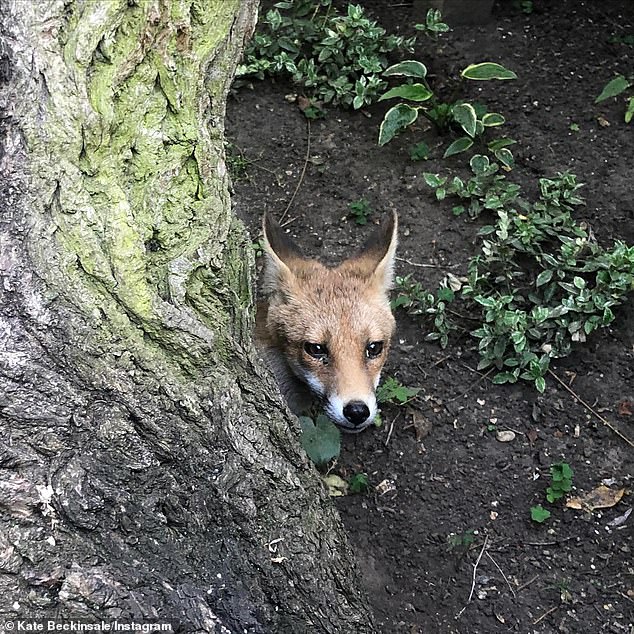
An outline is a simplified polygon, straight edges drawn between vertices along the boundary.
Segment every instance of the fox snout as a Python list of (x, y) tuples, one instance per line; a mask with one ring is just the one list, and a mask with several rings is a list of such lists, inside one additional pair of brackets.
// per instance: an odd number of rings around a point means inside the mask
[(262, 278), (262, 287), (265, 299), (258, 308), (257, 323), (257, 338), (259, 346), (268, 360), (292, 409), (301, 414), (301, 399), (296, 397), (303, 387), (321, 402), (329, 418), (346, 431), (356, 433), (371, 425), (378, 411), (375, 392), (395, 328), (388, 295), (392, 284), (397, 234), (397, 221), (395, 213), (370, 239), (360, 253), (335, 267), (326, 267), (318, 261), (303, 257), (298, 248), (271, 219), (265, 217), (264, 233), (267, 258)]

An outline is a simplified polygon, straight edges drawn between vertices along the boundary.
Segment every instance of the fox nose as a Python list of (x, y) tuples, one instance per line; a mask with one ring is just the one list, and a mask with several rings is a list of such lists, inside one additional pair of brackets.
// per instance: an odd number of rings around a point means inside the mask
[(367, 405), (361, 401), (350, 401), (343, 409), (343, 413), (346, 419), (351, 422), (354, 426), (358, 426), (366, 422), (370, 414), (370, 411)]

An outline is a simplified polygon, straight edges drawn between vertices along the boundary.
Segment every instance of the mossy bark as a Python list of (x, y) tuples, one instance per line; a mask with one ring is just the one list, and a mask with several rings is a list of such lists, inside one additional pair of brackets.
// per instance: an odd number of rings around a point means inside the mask
[(297, 431), (252, 350), (252, 257), (248, 235), (231, 214), (223, 152), (224, 105), (229, 82), (245, 39), (255, 23), (255, 0), (51, 0), (32, 2), (0, 0), (0, 108), (2, 196), (0, 203), (0, 620), (37, 618), (171, 621), (179, 631), (279, 633), (374, 631), (341, 525), (297, 443)]

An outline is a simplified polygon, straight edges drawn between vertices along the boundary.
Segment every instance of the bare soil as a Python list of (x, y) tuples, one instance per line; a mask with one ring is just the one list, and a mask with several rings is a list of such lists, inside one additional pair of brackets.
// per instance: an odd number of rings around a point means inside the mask
[[(477, 357), (470, 337), (453, 340), (445, 351), (424, 339), (429, 326), (420, 319), (399, 312), (397, 337), (385, 373), (422, 390), (410, 408), (384, 407), (384, 426), (343, 439), (343, 452), (334, 471), (346, 477), (366, 471), (373, 489), (369, 495), (349, 495), (336, 501), (356, 551), (381, 633), (631, 633), (634, 626), (634, 560), (632, 555), (634, 515), (618, 526), (610, 524), (633, 506), (630, 491), (617, 506), (589, 513), (552, 504), (552, 518), (541, 526), (530, 520), (530, 506), (543, 502), (550, 465), (564, 460), (574, 468), (575, 493), (587, 492), (607, 479), (616, 487), (632, 488), (633, 449), (550, 376), (545, 394), (539, 396), (530, 385), (497, 386), (475, 371)], [(633, 76), (634, 47), (608, 41), (611, 35), (634, 35), (634, 3), (630, 1), (535, 1), (532, 14), (521, 14), (509, 1), (496, 7), (489, 25), (455, 28), (437, 43), (424, 43), (416, 55), (429, 66), (433, 85), (446, 97), (478, 99), (507, 118), (505, 133), (519, 142), (514, 148), (517, 166), (508, 177), (533, 192), (538, 178), (570, 169), (583, 182), (586, 205), (577, 212), (604, 245), (618, 239), (634, 244), (634, 124), (623, 123), (624, 99), (593, 103), (602, 86), (616, 73)], [(400, 214), (399, 274), (411, 273), (431, 289), (448, 270), (459, 276), (477, 247), (474, 222), (452, 216), (450, 202), (437, 203), (421, 178), (422, 171), (465, 173), (465, 156), (413, 163), (407, 149), (424, 136), (422, 130), (402, 136), (382, 149), (375, 143), (384, 105), (359, 112), (331, 110), (326, 118), (310, 124), (287, 96), (295, 90), (285, 83), (263, 82), (237, 92), (227, 108), (230, 154), (246, 162), (246, 174), (235, 177), (235, 209), (257, 238), (263, 211), (280, 218), (302, 181), (285, 217), (289, 231), (308, 253), (334, 262), (351, 254), (369, 232), (348, 218), (348, 203), (365, 197), (376, 211), (373, 222), (393, 208)], [(617, 312), (616, 322), (553, 366), (558, 377), (629, 438), (634, 438), (634, 419), (626, 403), (634, 403), (634, 310), (631, 302)], [(517, 82), (466, 84), (452, 81), (467, 64), (487, 60), (497, 61), (518, 72)], [(405, 29), (412, 22), (408, 3), (365, 2), (384, 26)], [(513, 442), (500, 443), (492, 429), (515, 431)]]

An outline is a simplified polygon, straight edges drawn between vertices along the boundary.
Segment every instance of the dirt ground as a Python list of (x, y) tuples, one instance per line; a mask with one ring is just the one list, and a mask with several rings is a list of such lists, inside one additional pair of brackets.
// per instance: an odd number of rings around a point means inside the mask
[[(336, 500), (356, 551), (381, 633), (517, 633), (630, 634), (634, 631), (634, 515), (617, 527), (609, 525), (633, 506), (631, 491), (616, 506), (589, 513), (553, 504), (551, 520), (539, 525), (530, 520), (530, 507), (543, 501), (550, 465), (563, 460), (573, 466), (575, 493), (589, 491), (607, 479), (616, 487), (632, 488), (634, 450), (596, 418), (551, 376), (545, 393), (539, 396), (530, 385), (496, 386), (476, 372), (474, 341), (464, 337), (443, 350), (424, 340), (428, 325), (399, 311), (397, 336), (385, 373), (422, 390), (410, 409), (385, 406), (383, 427), (343, 438), (343, 450), (335, 471), (346, 477), (365, 471), (374, 489), (369, 495), (352, 495)], [(534, 12), (525, 15), (508, 2), (496, 7), (490, 24), (476, 27), (457, 26), (436, 44), (425, 42), (415, 55), (430, 67), (431, 82), (442, 91), (481, 101), (507, 118), (506, 134), (519, 142), (514, 148), (517, 166), (508, 177), (533, 191), (538, 178), (569, 169), (583, 182), (586, 205), (577, 211), (604, 245), (617, 238), (634, 244), (634, 124), (623, 123), (624, 100), (592, 103), (603, 85), (617, 72), (631, 76), (634, 71), (634, 47), (609, 41), (611, 36), (634, 35), (634, 1), (534, 1)], [(301, 179), (301, 184), (286, 216), (290, 233), (311, 254), (335, 261), (351, 254), (369, 232), (348, 219), (348, 203), (365, 197), (377, 211), (371, 219), (378, 222), (384, 211), (398, 210), (401, 226), (398, 274), (410, 273), (431, 288), (449, 271), (461, 275), (476, 248), (474, 223), (451, 215), (451, 202), (437, 203), (423, 181), (422, 172), (464, 171), (465, 157), (413, 163), (407, 150), (423, 133), (403, 135), (382, 149), (375, 144), (384, 105), (361, 112), (332, 111), (309, 127), (297, 107), (285, 98), (294, 88), (283, 83), (263, 82), (237, 92), (229, 102), (227, 129), (231, 153), (246, 163), (246, 173), (235, 179), (235, 210), (257, 236), (263, 211), (280, 218)], [(591, 406), (630, 438), (634, 438), (634, 418), (622, 401), (634, 402), (634, 308), (631, 302), (618, 311), (613, 327), (598, 334), (553, 367), (555, 373)], [(449, 80), (471, 62), (495, 60), (517, 72), (518, 81), (453, 86)], [(407, 2), (366, 2), (381, 23), (393, 29), (412, 23)], [(499, 443), (492, 428), (516, 432), (513, 442)], [(374, 488), (387, 479), (394, 487), (383, 494)]]

